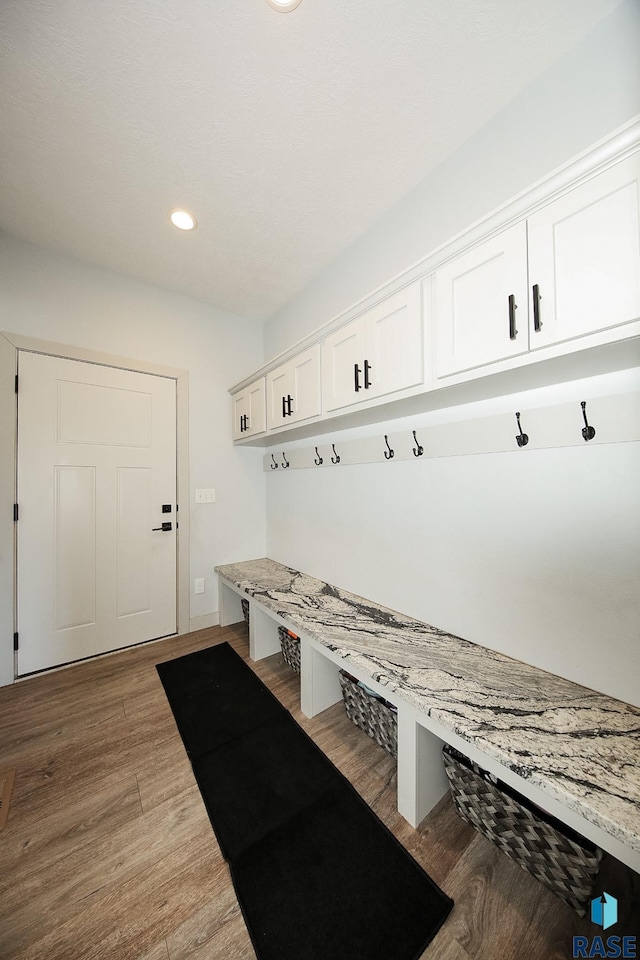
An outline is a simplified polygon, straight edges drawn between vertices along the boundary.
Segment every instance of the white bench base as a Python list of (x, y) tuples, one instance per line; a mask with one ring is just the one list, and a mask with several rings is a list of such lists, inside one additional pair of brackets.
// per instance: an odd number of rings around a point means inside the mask
[[(415, 829), (449, 790), (442, 757), (442, 745), (448, 743), (555, 817), (640, 874), (640, 853), (626, 845), (474, 746), (400, 698), (394, 696), (351, 663), (296, 627), (294, 632), (300, 637), (301, 651), (300, 697), (302, 713), (310, 719), (343, 699), (337, 673), (343, 668), (383, 697), (392, 700), (398, 708), (398, 736), (397, 779), (398, 811)], [(281, 651), (278, 625), (293, 629), (289, 623), (219, 574), (219, 596), (220, 626), (226, 626), (243, 620), (241, 598), (250, 600), (249, 650), (250, 658), (257, 661)]]

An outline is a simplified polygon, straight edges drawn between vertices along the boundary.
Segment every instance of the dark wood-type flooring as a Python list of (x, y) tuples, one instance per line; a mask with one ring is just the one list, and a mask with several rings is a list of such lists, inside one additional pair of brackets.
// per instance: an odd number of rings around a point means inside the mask
[[(219, 851), (154, 664), (227, 639), (247, 659), (247, 630), (240, 626), (206, 630), (89, 661), (0, 689), (0, 770), (15, 768), (15, 784), (6, 827), (0, 833), (0, 959), (11, 960), (248, 960), (255, 957), (241, 917), (225, 862)], [(562, 960), (572, 956), (572, 935), (602, 932), (568, 908), (457, 816), (446, 797), (416, 831), (397, 814), (395, 761), (349, 721), (340, 703), (310, 721), (299, 712), (299, 680), (278, 655), (251, 665), (437, 883), (455, 900), (454, 910), (422, 958), (429, 960)], [(607, 858), (598, 886), (619, 897), (622, 919), (611, 933), (638, 934), (640, 877)]]

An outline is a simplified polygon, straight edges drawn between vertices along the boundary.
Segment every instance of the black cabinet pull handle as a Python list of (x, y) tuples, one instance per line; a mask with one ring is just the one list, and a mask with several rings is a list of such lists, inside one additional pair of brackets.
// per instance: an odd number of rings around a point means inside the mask
[(532, 288), (533, 300), (534, 331), (539, 332), (542, 326), (542, 322), (540, 318), (540, 299), (541, 301), (539, 286), (538, 284), (534, 284)]
[(291, 395), (287, 395), (287, 414), (288, 416), (292, 416), (292, 411), (293, 413), (292, 407), (293, 399)]
[(365, 358), (364, 367), (364, 388), (368, 390), (371, 385), (371, 381), (369, 375), (369, 373), (372, 368), (368, 361)]
[(360, 385), (359, 376), (361, 371), (356, 361), (354, 365), (355, 392), (359, 392), (361, 388)]
[(509, 309), (509, 336), (510, 340), (516, 340), (517, 334), (515, 312), (517, 308), (514, 295), (509, 295), (508, 299)]
[(286, 399), (283, 395), (282, 400), (282, 418), (286, 417), (287, 413), (286, 408)]

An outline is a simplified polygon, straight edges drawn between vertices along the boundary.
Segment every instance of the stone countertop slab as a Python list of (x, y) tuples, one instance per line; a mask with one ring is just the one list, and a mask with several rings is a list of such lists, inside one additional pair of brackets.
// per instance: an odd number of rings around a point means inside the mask
[(388, 690), (390, 701), (404, 700), (636, 851), (640, 851), (640, 709), (453, 635), (313, 578), (269, 559), (265, 558), (215, 567), (217, 573), (302, 632), (356, 666)]

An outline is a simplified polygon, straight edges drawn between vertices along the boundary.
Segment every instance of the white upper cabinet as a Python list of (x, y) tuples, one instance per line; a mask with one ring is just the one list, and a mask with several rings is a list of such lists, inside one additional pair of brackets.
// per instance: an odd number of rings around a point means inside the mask
[(423, 383), (423, 336), (420, 282), (414, 282), (373, 307), (364, 314), (328, 336), (323, 342), (323, 392), (324, 410), (329, 411), (408, 388)]
[(640, 317), (640, 154), (635, 154), (542, 208), (529, 218), (529, 278), (531, 294), (531, 348), (535, 349), (630, 322)]
[(522, 221), (446, 264), (435, 272), (433, 287), (433, 313), (436, 320), (436, 376), (441, 377), (527, 352), (529, 347), (528, 332), (527, 245), (526, 224)]
[(417, 396), (430, 393), (424, 409), (448, 403), (451, 396), (474, 395), (465, 385), (476, 379), (537, 366), (521, 382), (547, 381), (581, 369), (581, 357), (604, 372), (617, 367), (630, 339), (640, 340), (640, 115), (437, 249), (383, 289), (396, 289), (368, 309), (363, 304), (374, 301), (374, 293), (360, 304), (361, 314), (338, 327), (339, 319), (301, 341), (298, 354), (284, 363), (273, 360), (233, 389), (235, 441), (259, 434), (266, 445), (272, 433), (297, 424), (296, 436), (322, 431), (323, 422), (364, 423), (390, 412), (390, 402), (407, 410), (421, 408)]
[(564, 194), (520, 222), (466, 252), (436, 270), (433, 285), (433, 304), (436, 378), (442, 378), (568, 341), (577, 341), (572, 349), (579, 349), (581, 338), (640, 319), (640, 154), (635, 154)]
[(316, 344), (268, 374), (266, 383), (267, 397), (267, 428), (273, 429), (313, 417), (321, 414), (320, 346)]
[(245, 388), (232, 396), (233, 409), (233, 440), (243, 439), (264, 432), (266, 428), (265, 385), (265, 378), (261, 377)]

